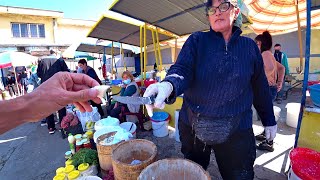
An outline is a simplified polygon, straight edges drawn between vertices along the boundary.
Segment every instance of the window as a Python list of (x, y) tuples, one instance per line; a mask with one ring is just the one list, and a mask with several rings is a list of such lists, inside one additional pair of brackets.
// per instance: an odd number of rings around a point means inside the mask
[(38, 24), (20, 23), (13, 23), (11, 24), (12, 28), (12, 33), (13, 37), (14, 37), (21, 38), (19, 37), (26, 38), (45, 38), (45, 28), (44, 24)]

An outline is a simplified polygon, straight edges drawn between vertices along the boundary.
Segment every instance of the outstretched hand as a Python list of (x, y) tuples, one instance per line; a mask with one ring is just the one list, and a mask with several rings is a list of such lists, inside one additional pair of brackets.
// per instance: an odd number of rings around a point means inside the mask
[[(98, 86), (99, 84), (98, 82), (88, 76), (84, 74), (80, 74), (64, 72), (57, 73), (38, 87), (33, 93), (37, 95), (42, 96), (43, 101), (47, 101), (47, 104), (43, 110), (49, 114), (64, 107), (68, 104), (72, 103), (82, 112), (88, 111), (92, 111), (92, 109), (88, 101), (88, 100), (92, 100), (96, 103), (101, 103), (101, 100), (97, 96), (99, 91), (95, 89), (91, 89), (91, 87)], [(38, 103), (43, 103), (42, 101)]]

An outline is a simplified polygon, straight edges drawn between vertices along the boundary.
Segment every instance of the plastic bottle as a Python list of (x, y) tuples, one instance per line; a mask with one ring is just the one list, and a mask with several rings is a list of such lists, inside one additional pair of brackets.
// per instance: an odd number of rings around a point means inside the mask
[(69, 132), (68, 140), (70, 148), (72, 154), (75, 154), (75, 146), (74, 145), (75, 141), (75, 137), (70, 133)]

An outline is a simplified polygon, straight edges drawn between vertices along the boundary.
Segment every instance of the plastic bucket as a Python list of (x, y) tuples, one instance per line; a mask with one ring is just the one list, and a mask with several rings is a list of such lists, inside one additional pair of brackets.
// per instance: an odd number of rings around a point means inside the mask
[(179, 116), (180, 109), (177, 109), (175, 112), (175, 140), (178, 142), (180, 142), (180, 137), (179, 130), (178, 126)]
[(319, 180), (320, 178), (320, 165), (319, 167), (320, 161), (320, 153), (314, 150), (306, 148), (294, 148), (290, 153), (291, 168), (291, 172), (289, 174), (288, 179), (290, 176), (290, 180), (310, 179)]
[(100, 177), (96, 176), (85, 176), (79, 179), (83, 180), (102, 180)]
[(298, 120), (299, 115), (300, 111), (301, 104), (299, 103), (289, 103), (286, 105), (287, 111), (287, 115), (286, 124), (291, 127), (296, 128), (297, 128)]
[[(132, 134), (134, 139), (135, 137), (136, 139), (136, 131), (137, 127), (136, 124), (135, 124), (131, 122), (124, 122), (120, 124), (120, 127), (126, 130)], [(131, 131), (130, 129), (131, 127)]]
[(273, 106), (274, 114), (276, 122), (277, 121), (281, 118), (280, 117), (281, 108), (276, 106)]
[(316, 106), (320, 107), (320, 84), (314, 84), (316, 85), (309, 86), (310, 92), (310, 96), (313, 102)]
[(96, 122), (94, 127), (96, 131), (97, 131), (104, 128), (104, 127), (111, 126), (119, 126), (120, 122), (117, 118), (113, 118), (109, 116), (108, 117), (100, 120)]
[[(137, 139), (133, 140), (127, 141), (121, 143), (113, 150), (112, 155), (112, 163), (114, 174), (115, 180), (136, 180), (140, 174), (142, 170), (155, 161), (157, 153), (157, 149), (156, 145), (152, 142), (147, 140), (141, 139)], [(134, 160), (138, 160), (141, 162), (137, 164), (131, 164)]]
[(168, 135), (169, 133), (168, 129), (168, 125), (170, 118), (169, 119), (169, 114), (165, 112), (154, 112), (153, 116), (151, 118), (153, 133), (154, 136), (159, 137), (164, 137)]
[(170, 179), (179, 180), (192, 180), (196, 179), (203, 180), (211, 180), (209, 173), (204, 170), (201, 166), (189, 160), (183, 159), (164, 159), (153, 163), (143, 170), (140, 175), (139, 174), (138, 180), (149, 180), (153, 179), (158, 180), (172, 180)]

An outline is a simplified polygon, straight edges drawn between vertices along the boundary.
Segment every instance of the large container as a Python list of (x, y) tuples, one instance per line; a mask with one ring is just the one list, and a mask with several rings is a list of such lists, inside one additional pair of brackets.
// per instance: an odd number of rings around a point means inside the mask
[(274, 114), (276, 122), (277, 121), (280, 119), (281, 108), (276, 106), (273, 106)]
[(135, 137), (136, 139), (136, 131), (137, 127), (136, 124), (135, 124), (131, 122), (124, 122), (120, 124), (120, 127), (126, 130), (132, 134), (134, 139)]
[(301, 104), (299, 103), (289, 103), (286, 105), (287, 111), (287, 115), (286, 124), (291, 127), (296, 128), (297, 128), (298, 119), (300, 111)]
[[(156, 145), (152, 142), (147, 140), (140, 139), (132, 140), (120, 143), (113, 151), (112, 156), (112, 163), (114, 174), (115, 180), (136, 180), (143, 169), (152, 163), (156, 161), (157, 149)], [(135, 160), (139, 160), (141, 163), (133, 165), (130, 164)]]
[(179, 180), (210, 180), (211, 178), (208, 172), (207, 172), (199, 165), (189, 160), (183, 159), (163, 159), (152, 164), (143, 170), (138, 178), (138, 180), (149, 180), (153, 179), (158, 180), (172, 180), (170, 179)]
[(111, 136), (114, 136), (116, 132), (112, 132), (105, 134), (98, 137), (97, 140), (97, 149), (99, 161), (100, 166), (103, 177), (104, 176), (108, 173), (106, 172), (112, 168), (112, 162), (111, 157), (113, 149), (114, 149), (117, 147), (119, 143), (118, 144), (110, 145), (101, 145), (100, 142)]
[(169, 134), (168, 127), (169, 122), (170, 118), (169, 114), (165, 112), (154, 112), (152, 117), (150, 119), (152, 123), (153, 135), (157, 137), (164, 137), (168, 135)]
[(180, 142), (180, 137), (178, 125), (179, 121), (178, 123), (179, 119), (179, 115), (180, 109), (177, 109), (175, 112), (175, 140), (178, 142)]
[(119, 126), (120, 122), (119, 119), (108, 116), (109, 117), (100, 120), (96, 122), (94, 127), (96, 131), (97, 131), (105, 127), (110, 126)]
[(311, 180), (319, 180), (320, 178), (320, 152), (315, 151), (311, 149), (305, 148), (294, 148), (290, 153), (291, 169), (289, 174), (288, 175), (288, 179), (291, 180), (298, 180), (302, 179)]
[(309, 86), (310, 92), (310, 96), (313, 102), (316, 106), (320, 107), (320, 84), (314, 84), (316, 85)]

